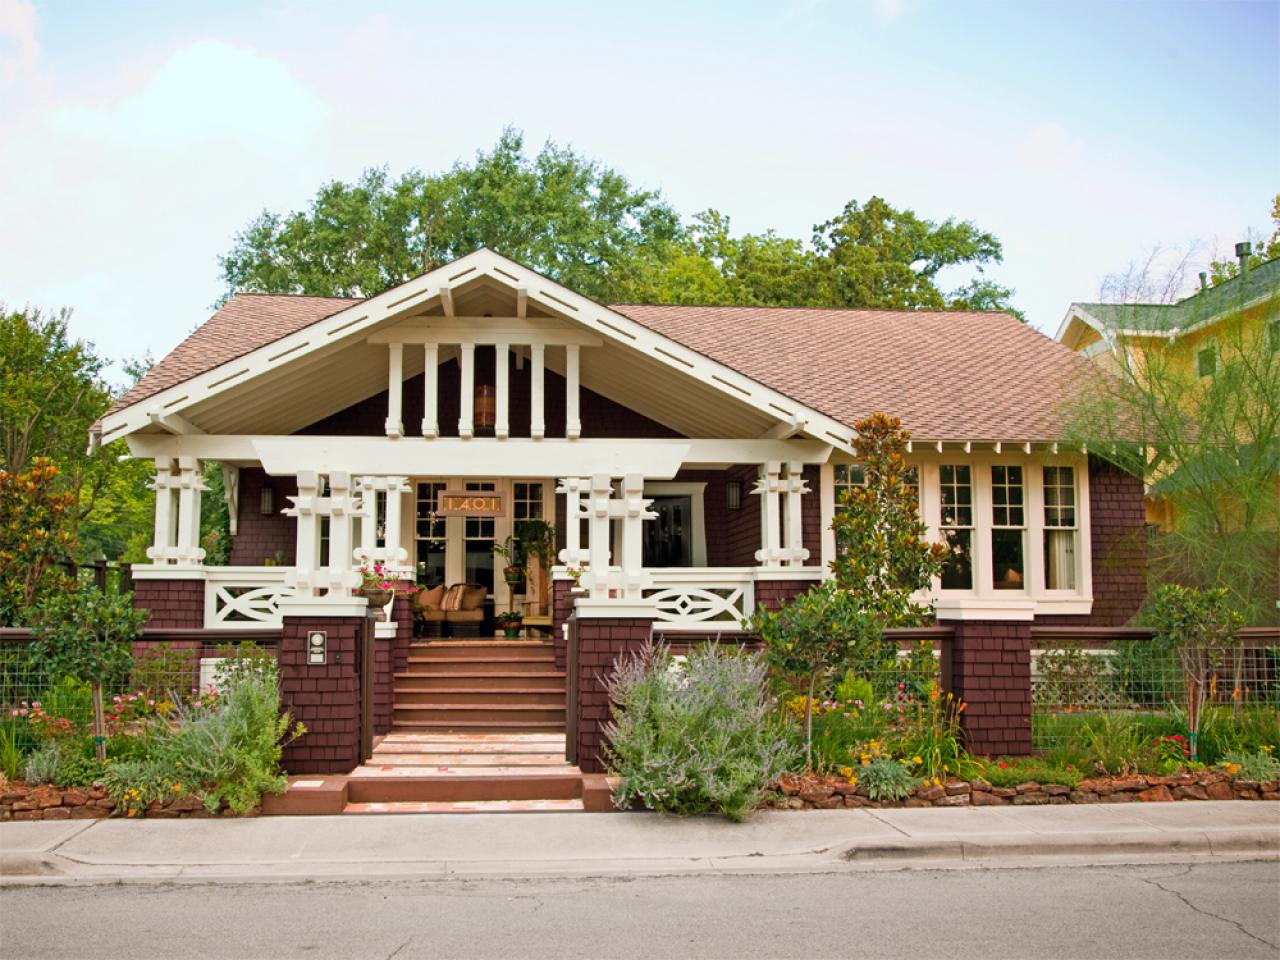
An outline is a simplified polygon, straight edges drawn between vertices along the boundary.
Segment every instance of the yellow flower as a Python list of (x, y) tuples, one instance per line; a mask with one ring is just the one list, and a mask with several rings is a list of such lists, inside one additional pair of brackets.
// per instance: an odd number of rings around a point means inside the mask
[(841, 775), (848, 778), (853, 776), (853, 771), (852, 767), (845, 766), (840, 768)]
[(922, 765), (922, 758), (918, 755), (913, 757), (913, 761), (915, 765)]
[(861, 765), (865, 767), (870, 765), (870, 760), (865, 758), (861, 760)]

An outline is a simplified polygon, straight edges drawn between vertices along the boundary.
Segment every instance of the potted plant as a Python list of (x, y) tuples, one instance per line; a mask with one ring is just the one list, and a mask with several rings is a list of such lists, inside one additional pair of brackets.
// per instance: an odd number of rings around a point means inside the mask
[(384, 622), (387, 618), (385, 607), (390, 603), (394, 593), (395, 583), (385, 566), (379, 562), (370, 563), (367, 557), (363, 559), (359, 571), (361, 578), (361, 585), (356, 594), (366, 597), (370, 609), (375, 611), (375, 619)]
[(522, 581), (524, 574), (520, 543), (514, 535), (510, 535), (501, 543), (495, 543), (493, 551), (505, 560), (506, 564), (503, 568), (503, 578), (508, 585), (517, 585)]
[(498, 615), (495, 619), (502, 625), (504, 637), (510, 639), (518, 638), (522, 627), (523, 615), (517, 611), (510, 611)]
[(543, 616), (548, 612), (550, 600), (550, 580), (549, 571), (556, 551), (555, 528), (545, 520), (533, 519), (520, 522), (515, 529), (523, 555), (527, 558), (527, 585), (525, 591), (526, 599), (533, 604), (526, 610), (531, 615)]

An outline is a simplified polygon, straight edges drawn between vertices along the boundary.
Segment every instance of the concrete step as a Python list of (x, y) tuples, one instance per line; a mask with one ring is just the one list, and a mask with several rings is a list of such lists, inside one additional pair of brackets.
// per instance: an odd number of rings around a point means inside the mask
[(383, 753), (375, 750), (373, 758), (367, 762), (368, 766), (419, 768), (468, 768), (526, 766), (532, 769), (545, 769), (549, 767), (562, 767), (566, 765), (564, 752), (530, 753), (523, 752), (511, 753), (500, 753), (492, 752), (469, 754), (461, 753)]
[(582, 795), (582, 776), (575, 766), (552, 772), (515, 767), (459, 769), (429, 772), (412, 768), (388, 768), (361, 767), (354, 770), (347, 780), (348, 803), (429, 802), (463, 802), (498, 800), (559, 800), (580, 799)]
[(395, 674), (395, 684), (397, 691), (402, 688), (419, 690), (436, 689), (464, 689), (482, 686), (495, 690), (527, 688), (534, 686), (564, 690), (565, 676), (564, 672), (519, 670), (515, 671), (465, 671), (445, 673), (405, 672)]
[(501, 721), (474, 721), (402, 719), (396, 717), (392, 729), (392, 734), (435, 732), (441, 733), (514, 734), (542, 733), (563, 735), (565, 728), (564, 721), (552, 722), (523, 722), (511, 720)]
[(500, 689), (484, 686), (438, 690), (396, 686), (394, 693), (394, 702), (397, 707), (418, 705), (508, 703), (513, 705), (530, 706), (541, 705), (564, 708), (566, 701), (566, 693), (563, 687), (539, 688), (535, 687)]
[(574, 799), (455, 801), (416, 802), (410, 801), (371, 803), (348, 803), (342, 813), (353, 815), (389, 814), (490, 813), (571, 812), (580, 812), (584, 810), (583, 800)]
[(566, 736), (562, 733), (495, 734), (426, 732), (422, 733), (393, 733), (379, 739), (374, 751), (406, 752), (421, 751), (429, 752), (480, 753), (488, 751), (515, 753), (520, 752), (546, 752), (563, 751), (566, 744)]

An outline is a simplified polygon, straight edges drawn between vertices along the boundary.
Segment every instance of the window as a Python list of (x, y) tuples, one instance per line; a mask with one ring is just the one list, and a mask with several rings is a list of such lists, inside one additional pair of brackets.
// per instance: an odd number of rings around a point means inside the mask
[[(513, 521), (512, 532), (519, 539), (522, 524), (529, 520), (545, 520), (543, 500), (543, 484), (539, 482), (528, 482), (516, 481), (512, 487)], [(528, 590), (524, 579), (513, 587), (515, 593), (524, 594)]]
[[(488, 593), (492, 594), (494, 586), (494, 563), (495, 519), (491, 517), (465, 517), (464, 523), (465, 582), (480, 584), (486, 587)], [(481, 492), (497, 490), (493, 481), (469, 481), (465, 483), (465, 490)]]
[(1015, 465), (994, 465), (992, 469), (992, 524), (991, 539), (993, 588), (999, 590), (1025, 590), (1024, 544), (1025, 540), (1025, 511), (1023, 491), (1023, 468)]
[(1044, 466), (1043, 472), (1044, 514), (1044, 554), (1045, 588), (1055, 590), (1076, 590), (1076, 553), (1077, 519), (1074, 468), (1067, 466)]
[(972, 553), (973, 519), (971, 469), (968, 465), (941, 465), (940, 470), (941, 504), (941, 521), (942, 531), (950, 552), (942, 573), (941, 584), (943, 589), (970, 590), (973, 586), (973, 560)]
[(865, 486), (866, 482), (865, 474), (861, 466), (856, 464), (836, 464), (833, 471), (835, 502), (835, 508), (838, 512), (844, 507), (845, 492), (855, 487)]
[(1217, 346), (1212, 344), (1199, 350), (1196, 355), (1197, 376), (1202, 378), (1214, 375), (1217, 369)]
[(446, 484), (440, 481), (418, 483), (416, 487), (416, 579), (419, 584), (433, 586), (445, 582), (446, 520), (436, 515), (439, 493), (446, 489)]

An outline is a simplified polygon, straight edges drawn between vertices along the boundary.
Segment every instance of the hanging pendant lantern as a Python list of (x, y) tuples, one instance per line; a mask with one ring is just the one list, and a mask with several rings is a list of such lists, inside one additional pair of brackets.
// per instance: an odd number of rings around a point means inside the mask
[(475, 389), (474, 412), (474, 420), (476, 429), (493, 429), (496, 421), (496, 399), (494, 386), (489, 384), (478, 384)]

